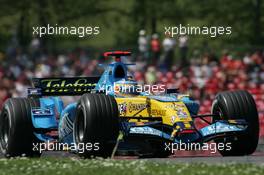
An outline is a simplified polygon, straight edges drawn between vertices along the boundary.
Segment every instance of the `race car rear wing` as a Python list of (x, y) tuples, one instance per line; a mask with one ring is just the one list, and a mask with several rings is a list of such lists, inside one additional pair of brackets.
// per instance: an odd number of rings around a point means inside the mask
[(29, 88), (28, 91), (28, 95), (31, 96), (70, 96), (81, 95), (85, 93), (90, 93), (95, 87), (100, 78), (101, 77), (59, 77), (57, 78), (33, 78), (32, 81), (33, 88)]

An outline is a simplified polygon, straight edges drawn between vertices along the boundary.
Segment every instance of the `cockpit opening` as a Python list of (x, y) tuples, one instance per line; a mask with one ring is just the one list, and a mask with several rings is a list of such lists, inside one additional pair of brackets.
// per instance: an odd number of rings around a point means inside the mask
[(125, 72), (124, 68), (120, 65), (119, 65), (117, 66), (116, 66), (114, 74), (114, 78), (121, 78), (119, 79), (124, 78), (125, 78)]

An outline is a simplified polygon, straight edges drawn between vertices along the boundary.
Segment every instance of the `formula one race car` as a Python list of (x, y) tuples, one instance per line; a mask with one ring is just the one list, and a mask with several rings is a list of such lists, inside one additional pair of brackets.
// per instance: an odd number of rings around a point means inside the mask
[[(104, 53), (104, 57), (114, 57), (115, 61), (105, 67), (105, 72), (99, 77), (46, 78), (33, 78), (33, 87), (28, 89), (28, 98), (11, 98), (6, 101), (3, 107), (0, 118), (0, 145), (2, 153), (7, 157), (20, 156), (40, 156), (42, 147), (48, 143), (59, 144), (54, 150), (61, 148), (84, 157), (108, 157), (116, 155), (132, 155), (156, 157), (166, 157), (170, 155), (176, 144), (184, 143), (201, 145), (210, 141), (222, 145), (218, 150), (223, 156), (239, 156), (252, 154), (257, 147), (259, 135), (259, 127), (258, 114), (254, 100), (248, 92), (243, 90), (217, 93), (212, 106), (211, 114), (198, 114), (199, 104), (186, 94), (180, 94), (177, 89), (166, 89), (159, 94), (154, 94), (150, 91), (142, 91), (142, 87), (128, 75), (128, 66), (134, 65), (121, 62), (121, 58), (130, 56), (130, 52), (117, 51)], [(78, 101), (64, 106), (63, 101), (59, 96), (80, 96)], [(198, 118), (204, 120), (208, 125), (200, 129), (196, 127), (194, 121)], [(213, 120), (208, 121), (207, 116)]]

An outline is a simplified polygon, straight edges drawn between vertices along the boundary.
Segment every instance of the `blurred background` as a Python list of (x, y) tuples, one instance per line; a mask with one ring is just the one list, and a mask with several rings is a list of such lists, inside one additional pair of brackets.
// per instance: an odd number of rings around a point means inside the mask
[[(169, 87), (177, 87), (182, 92), (187, 92), (200, 101), (201, 105), (200, 113), (209, 113), (212, 101), (217, 92), (225, 90), (244, 89), (252, 93), (255, 99), (259, 113), (261, 128), (260, 134), (262, 144), (264, 136), (264, 24), (264, 5), (263, 0), (242, 0), (238, 1), (222, 0), (202, 0), (198, 1), (190, 0), (142, 0), (138, 1), (128, 0), (89, 0), (85, 1), (77, 0), (73, 1), (67, 0), (26, 0), (14, 1), (0, 0), (0, 107), (8, 97), (26, 96), (26, 90), (30, 85), (30, 78), (35, 77), (68, 76), (82, 76), (99, 75), (103, 70), (96, 64), (105, 62), (102, 56), (103, 52), (113, 50), (129, 50), (133, 52), (133, 56), (126, 62), (134, 62), (138, 64), (130, 70), (138, 82), (150, 84), (165, 84)], [(219, 36), (215, 38), (204, 35), (188, 35), (169, 38), (164, 35), (164, 26), (177, 26), (180, 24), (194, 26), (232, 26), (232, 34)], [(41, 26), (48, 26), (46, 24), (62, 26), (100, 26), (100, 35), (81, 37), (69, 35), (49, 35), (39, 38), (32, 35), (32, 27)], [(199, 126), (203, 125), (202, 121), (196, 121)]]

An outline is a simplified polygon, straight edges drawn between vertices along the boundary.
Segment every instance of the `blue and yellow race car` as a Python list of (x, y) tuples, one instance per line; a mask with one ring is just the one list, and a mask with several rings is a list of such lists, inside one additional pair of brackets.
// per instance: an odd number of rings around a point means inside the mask
[[(123, 51), (105, 52), (105, 57), (114, 57), (114, 61), (108, 65), (104, 66), (105, 72), (99, 77), (33, 78), (33, 87), (28, 89), (28, 98), (11, 98), (6, 101), (3, 107), (0, 118), (0, 147), (3, 154), (8, 157), (21, 156), (40, 156), (43, 150), (49, 150), (50, 146), (54, 150), (64, 150), (78, 154), (83, 157), (108, 157), (116, 155), (133, 155), (155, 157), (167, 157), (180, 147), (177, 146), (182, 144), (189, 145), (184, 149), (191, 150), (212, 141), (218, 144), (217, 150), (224, 156), (239, 156), (252, 154), (257, 147), (259, 135), (259, 127), (258, 114), (254, 100), (248, 92), (240, 90), (236, 91), (224, 92), (217, 94), (212, 106), (211, 114), (199, 114), (199, 104), (188, 95), (179, 93), (177, 89), (160, 89), (160, 87), (147, 91), (128, 75), (128, 66), (134, 65), (121, 62), (121, 58), (131, 56), (130, 52)], [(80, 96), (77, 102), (70, 103), (65, 106), (61, 96)], [(194, 121), (198, 118), (204, 120), (208, 125), (200, 129), (196, 127)], [(156, 89), (161, 93), (152, 93)]]

